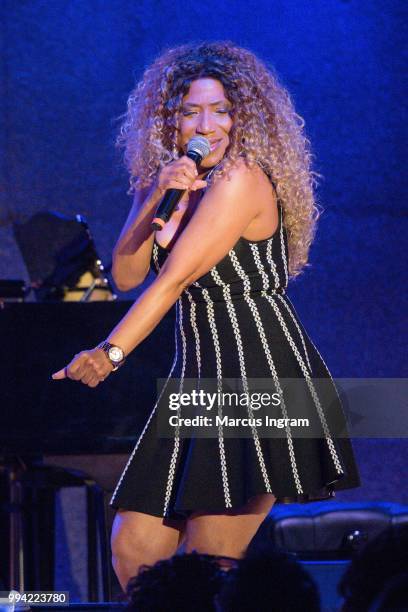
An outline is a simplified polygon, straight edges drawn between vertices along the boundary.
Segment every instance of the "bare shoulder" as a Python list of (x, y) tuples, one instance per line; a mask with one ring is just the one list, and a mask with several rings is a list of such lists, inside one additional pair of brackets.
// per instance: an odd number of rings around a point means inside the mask
[(248, 166), (243, 158), (239, 158), (223, 177), (219, 181), (234, 182), (238, 182), (243, 185), (247, 185), (252, 187), (261, 184), (270, 184), (268, 178), (259, 165), (255, 165), (251, 167)]
[(258, 218), (262, 212), (263, 208), (260, 204), (259, 185), (264, 183), (264, 176), (261, 169), (247, 167), (244, 161), (240, 161), (223, 176), (216, 180), (204, 194), (186, 227), (179, 237), (171, 252), (162, 268), (162, 274), (183, 286), (187, 286), (209, 271), (223, 259), (236, 244), (240, 237), (252, 227), (252, 222)]
[(269, 194), (274, 191), (273, 185), (266, 174), (258, 164), (250, 167), (246, 164), (244, 159), (240, 158), (239, 159), (232, 168), (229, 169), (224, 176), (220, 178), (217, 182), (227, 184), (231, 184), (241, 189), (248, 190), (258, 196), (263, 192)]
[(231, 197), (235, 203), (241, 206), (248, 206), (253, 210), (254, 217), (271, 215), (271, 211), (277, 210), (277, 199), (274, 187), (269, 178), (258, 164), (251, 167), (247, 166), (244, 159), (240, 158), (226, 173), (226, 174), (216, 181), (212, 187), (208, 190), (221, 199)]

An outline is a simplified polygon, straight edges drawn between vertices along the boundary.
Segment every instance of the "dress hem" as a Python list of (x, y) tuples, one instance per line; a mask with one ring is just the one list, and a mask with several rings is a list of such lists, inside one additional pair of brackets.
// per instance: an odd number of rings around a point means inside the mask
[[(184, 520), (190, 515), (198, 511), (203, 512), (207, 511), (210, 514), (218, 513), (223, 514), (228, 511), (232, 511), (241, 507), (250, 501), (250, 499), (258, 495), (270, 493), (264, 489), (247, 496), (243, 504), (233, 506), (232, 508), (211, 508), (179, 509), (175, 509), (171, 510), (166, 514), (160, 511), (155, 511), (151, 509), (142, 508), (141, 504), (129, 504), (118, 501), (109, 504), (110, 507), (116, 510), (122, 509), (129, 511), (139, 512), (165, 519)], [(335, 498), (336, 494), (334, 488), (340, 479), (330, 483), (310, 493), (306, 493), (289, 496), (277, 496), (274, 505), (296, 504), (297, 503), (304, 504), (321, 501), (327, 501)], [(354, 488), (352, 484), (346, 488)], [(355, 487), (360, 486), (356, 484)]]

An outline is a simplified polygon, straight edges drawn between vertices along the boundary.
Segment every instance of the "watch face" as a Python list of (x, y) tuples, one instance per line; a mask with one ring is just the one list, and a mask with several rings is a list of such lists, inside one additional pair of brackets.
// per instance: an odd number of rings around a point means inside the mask
[(118, 347), (111, 347), (108, 352), (109, 357), (113, 362), (118, 363), (123, 360), (124, 354), (123, 356), (123, 351)]

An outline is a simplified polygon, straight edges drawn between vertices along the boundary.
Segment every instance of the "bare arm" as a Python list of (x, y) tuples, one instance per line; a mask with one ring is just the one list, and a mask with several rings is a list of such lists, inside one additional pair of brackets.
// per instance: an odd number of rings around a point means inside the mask
[(177, 300), (186, 287), (205, 274), (221, 261), (234, 246), (249, 224), (261, 212), (257, 209), (259, 182), (259, 175), (262, 171), (258, 169), (249, 170), (243, 164), (231, 172), (231, 180), (220, 180), (202, 199), (190, 222), (177, 241), (156, 279), (143, 293), (108, 337), (109, 342), (120, 346), (126, 354), (130, 352), (147, 337)]
[(151, 226), (157, 207), (167, 189), (195, 190), (206, 186), (206, 182), (197, 178), (198, 173), (194, 162), (185, 156), (166, 165), (160, 172), (150, 187), (137, 192), (130, 212), (113, 252), (112, 274), (118, 288), (123, 291), (127, 291), (141, 284), (148, 274), (154, 238)]
[[(180, 296), (185, 288), (210, 270), (228, 254), (253, 219), (261, 213), (259, 202), (261, 198), (260, 185), (260, 169), (248, 169), (242, 163), (231, 172), (231, 180), (224, 179), (219, 181), (204, 195), (188, 225), (178, 239), (155, 281), (146, 289), (111, 333), (108, 338), (109, 342), (122, 348), (126, 356), (149, 335)], [(93, 386), (97, 385), (112, 369), (100, 348), (78, 354), (66, 368), (53, 375), (53, 379), (61, 379), (67, 376)]]
[(154, 235), (150, 226), (161, 196), (153, 183), (152, 188), (146, 188), (136, 192), (130, 212), (121, 232), (113, 252), (112, 275), (119, 290), (127, 291), (141, 284), (148, 274), (153, 244)]

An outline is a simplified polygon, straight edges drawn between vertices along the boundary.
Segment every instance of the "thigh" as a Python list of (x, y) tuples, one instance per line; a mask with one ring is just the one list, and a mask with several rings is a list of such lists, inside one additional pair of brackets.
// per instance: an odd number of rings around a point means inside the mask
[(112, 554), (122, 554), (131, 556), (133, 554), (148, 550), (157, 554), (165, 556), (171, 556), (176, 550), (184, 532), (185, 526), (185, 520), (173, 520), (155, 516), (144, 513), (121, 509), (117, 509), (113, 523), (111, 537)]
[(275, 501), (275, 496), (266, 493), (252, 497), (244, 506), (218, 514), (214, 513), (196, 512), (188, 518), (185, 530), (185, 547), (186, 553), (196, 549), (198, 552), (219, 555), (224, 555), (238, 558), (242, 556), (259, 527), (271, 509)]

